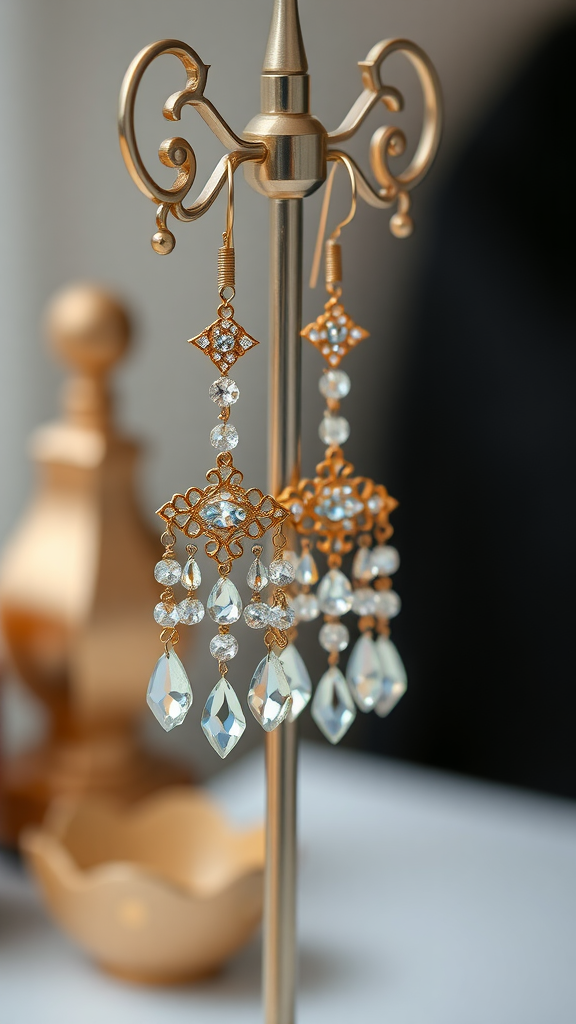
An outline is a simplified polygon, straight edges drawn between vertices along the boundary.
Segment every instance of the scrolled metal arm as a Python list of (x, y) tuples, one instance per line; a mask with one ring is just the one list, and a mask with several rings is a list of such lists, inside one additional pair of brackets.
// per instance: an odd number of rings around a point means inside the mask
[[(227, 180), (228, 164), (235, 170), (245, 160), (263, 160), (266, 150), (262, 143), (244, 141), (237, 136), (204, 94), (209, 68), (189, 45), (178, 40), (168, 39), (147, 46), (134, 58), (125, 75), (120, 94), (119, 109), (119, 130), (121, 151), (128, 170), (137, 187), (148, 198), (159, 204), (156, 219), (158, 229), (152, 240), (153, 249), (160, 254), (168, 254), (175, 245), (174, 235), (167, 229), (166, 220), (169, 211), (180, 221), (190, 222), (200, 217), (211, 207)], [(159, 159), (164, 165), (177, 170), (176, 180), (168, 189), (158, 184), (145, 167), (137, 144), (134, 121), (136, 94), (145, 71), (156, 58), (165, 54), (176, 56), (181, 62), (186, 72), (186, 87), (171, 95), (164, 105), (163, 114), (167, 120), (176, 121), (180, 119), (182, 110), (187, 104), (195, 107), (215, 135), (230, 152), (221, 159), (195, 202), (187, 208), (183, 203), (195, 180), (197, 164), (193, 148), (184, 138), (174, 137), (164, 140), (159, 148)]]
[[(406, 147), (406, 137), (400, 128), (393, 126), (379, 127), (372, 137), (370, 145), (370, 165), (380, 188), (375, 190), (351, 157), (359, 195), (371, 205), (380, 208), (391, 205), (394, 200), (398, 199), (398, 212), (392, 217), (390, 225), (392, 232), (398, 237), (405, 237), (412, 233), (413, 223), (408, 214), (410, 203), (408, 192), (421, 181), (431, 166), (439, 145), (442, 123), (442, 104), (440, 84), (435, 68), (424, 51), (414, 43), (401, 38), (386, 40), (375, 45), (370, 51), (364, 61), (359, 62), (364, 89), (339, 127), (328, 135), (328, 142), (338, 144), (352, 137), (379, 102), (383, 103), (390, 112), (400, 112), (405, 105), (400, 92), (392, 86), (384, 84), (381, 79), (381, 67), (386, 58), (396, 52), (402, 53), (410, 60), (417, 73), (424, 95), (424, 113), (421, 135), (412, 159), (404, 171), (394, 175), (389, 165), (389, 158), (403, 154)], [(342, 153), (339, 149), (328, 149), (327, 160), (339, 159)]]

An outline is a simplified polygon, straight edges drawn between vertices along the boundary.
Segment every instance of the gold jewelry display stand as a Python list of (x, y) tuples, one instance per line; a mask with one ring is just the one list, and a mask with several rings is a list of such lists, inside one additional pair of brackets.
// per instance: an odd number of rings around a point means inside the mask
[[(436, 73), (425, 53), (417, 45), (399, 38), (378, 43), (359, 64), (363, 89), (341, 126), (331, 133), (310, 113), (307, 65), (296, 0), (274, 0), (272, 22), (261, 79), (261, 112), (250, 121), (242, 136), (236, 135), (205, 95), (208, 67), (188, 44), (168, 38), (143, 49), (129, 67), (121, 91), (119, 124), (121, 148), (128, 169), (139, 189), (157, 204), (156, 228), (151, 244), (158, 254), (170, 253), (176, 241), (166, 222), (170, 213), (181, 222), (195, 221), (209, 209), (233, 172), (243, 163), (246, 180), (270, 202), (270, 405), (269, 492), (276, 495), (300, 477), (300, 344), (302, 277), (302, 201), (326, 180), (327, 161), (346, 161), (353, 171), (358, 195), (376, 209), (398, 205), (389, 225), (395, 237), (406, 237), (411, 231), (409, 191), (422, 179), (434, 157), (440, 137), (440, 91)], [(267, 858), (264, 925), (264, 999), (266, 1024), (294, 1024), (296, 937), (295, 921), (297, 725), (286, 722), (266, 736), (267, 808)], [(135, 97), (143, 74), (152, 61), (164, 54), (175, 55), (186, 71), (186, 86), (167, 99), (163, 112), (168, 121), (178, 121), (186, 104), (194, 107), (228, 151), (219, 162), (197, 199), (188, 207), (183, 204), (196, 176), (194, 148), (182, 137), (170, 137), (159, 146), (160, 161), (177, 172), (173, 186), (165, 189), (156, 183), (142, 162), (133, 128)], [(406, 142), (403, 132), (395, 126), (378, 127), (370, 142), (370, 164), (378, 185), (374, 189), (355, 161), (337, 148), (354, 135), (371, 111), (382, 104), (392, 113), (401, 110), (404, 102), (398, 90), (380, 80), (384, 59), (396, 52), (404, 53), (417, 72), (424, 94), (423, 128), (414, 156), (402, 172), (394, 174), (389, 165), (390, 158), (403, 154)]]

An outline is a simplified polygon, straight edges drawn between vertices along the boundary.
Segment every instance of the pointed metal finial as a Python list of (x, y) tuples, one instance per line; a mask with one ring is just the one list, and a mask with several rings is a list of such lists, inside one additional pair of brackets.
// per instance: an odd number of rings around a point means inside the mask
[(297, 0), (274, 0), (274, 6), (270, 31), (263, 66), (263, 74), (303, 75), (307, 73), (308, 67), (300, 25)]

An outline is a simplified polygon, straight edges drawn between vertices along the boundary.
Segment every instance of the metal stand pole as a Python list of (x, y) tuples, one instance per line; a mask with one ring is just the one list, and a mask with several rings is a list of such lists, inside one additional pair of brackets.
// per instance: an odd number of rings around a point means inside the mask
[[(267, 812), (263, 976), (265, 1024), (293, 1024), (296, 964), (296, 845), (297, 723), (286, 722), (266, 737)], [(300, 342), (302, 274), (302, 199), (282, 200), (272, 199), (271, 204), (270, 239), (270, 404), (269, 492), (275, 495), (300, 475)]]

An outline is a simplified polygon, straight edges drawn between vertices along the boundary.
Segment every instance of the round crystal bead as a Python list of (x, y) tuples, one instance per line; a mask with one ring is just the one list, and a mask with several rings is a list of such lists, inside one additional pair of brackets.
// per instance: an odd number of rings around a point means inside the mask
[(350, 378), (347, 373), (341, 370), (327, 370), (321, 377), (319, 381), (319, 389), (321, 393), (325, 398), (338, 400), (345, 397), (349, 394), (351, 386)]
[(338, 623), (325, 623), (319, 631), (319, 644), (328, 652), (340, 652), (346, 649), (349, 643), (349, 632), (345, 625)]
[(185, 598), (178, 604), (177, 608), (179, 617), (179, 621), (185, 624), (190, 625), (199, 623), (204, 618), (204, 606), (200, 600), (193, 598)]
[(298, 620), (305, 622), (312, 621), (318, 617), (320, 613), (320, 608), (318, 600), (315, 594), (309, 593), (297, 595), (292, 601), (292, 606)]
[(235, 403), (239, 397), (239, 390), (235, 381), (227, 377), (221, 377), (209, 387), (209, 397), (217, 404), (222, 407), (229, 406)]
[(244, 610), (244, 618), (248, 626), (255, 629), (259, 628), (263, 628), (270, 624), (270, 606), (263, 602), (252, 602), (247, 605)]
[(228, 451), (237, 446), (239, 440), (239, 436), (235, 427), (229, 423), (224, 424), (219, 424), (210, 431), (210, 442), (215, 449), (220, 452)]
[(279, 586), (284, 586), (293, 582), (296, 574), (294, 566), (290, 560), (283, 559), (274, 559), (269, 565), (268, 572), (270, 581)]
[(371, 567), (374, 575), (385, 576), (391, 575), (398, 570), (400, 563), (400, 557), (396, 548), (390, 545), (377, 545), (371, 552)]
[(352, 609), (358, 616), (371, 616), (375, 614), (377, 604), (376, 597), (376, 593), (373, 589), (366, 587), (355, 590), (353, 598)]
[(285, 608), (285, 609), (280, 606), (273, 606), (269, 608), (269, 624), (279, 629), (284, 630), (288, 629), (294, 625), (296, 617), (294, 610), (290, 607)]
[(389, 619), (393, 618), (398, 615), (401, 609), (401, 600), (398, 594), (393, 590), (384, 590), (376, 593), (376, 613), (378, 617)]
[(177, 606), (166, 602), (158, 602), (154, 609), (154, 619), (161, 627), (169, 627), (176, 626), (179, 621), (179, 611)]
[(178, 561), (174, 559), (169, 558), (160, 560), (155, 566), (154, 571), (154, 577), (157, 582), (165, 585), (170, 586), (180, 581), (182, 573), (182, 568)]
[(319, 435), (322, 442), (327, 445), (338, 444), (342, 444), (349, 438), (350, 432), (350, 425), (346, 418), (341, 416), (325, 415), (319, 427)]
[(218, 634), (210, 640), (209, 648), (211, 655), (218, 660), (225, 661), (232, 659), (238, 654), (238, 641), (232, 634)]

